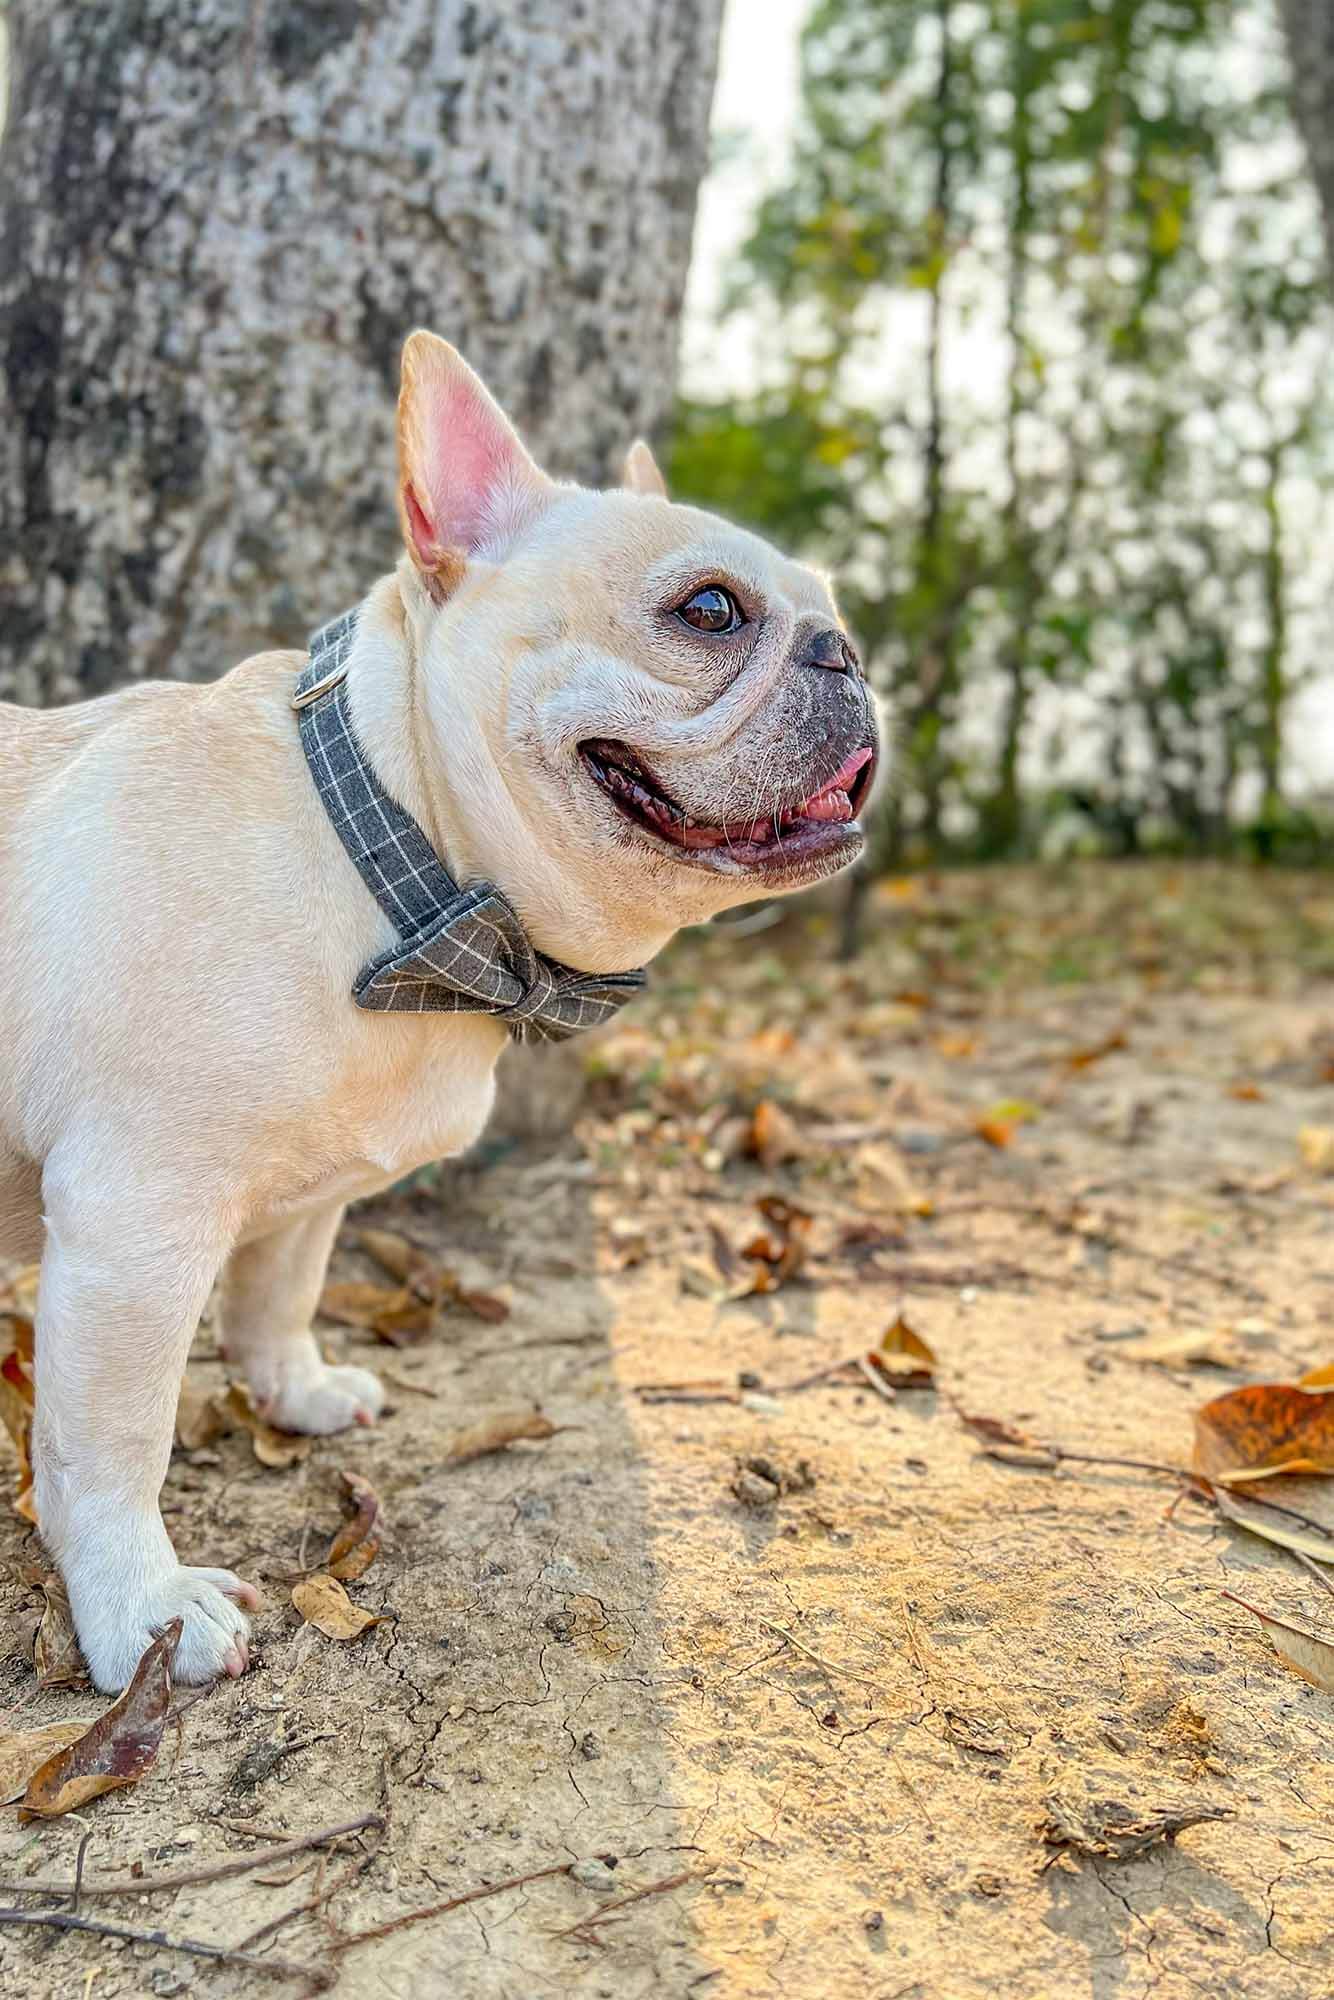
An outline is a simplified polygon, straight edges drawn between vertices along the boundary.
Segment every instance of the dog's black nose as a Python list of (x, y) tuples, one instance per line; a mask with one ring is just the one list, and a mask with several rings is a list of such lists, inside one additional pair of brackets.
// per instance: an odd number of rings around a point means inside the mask
[(802, 661), (805, 665), (847, 674), (857, 674), (861, 671), (858, 658), (842, 632), (832, 628), (819, 634), (811, 641)]

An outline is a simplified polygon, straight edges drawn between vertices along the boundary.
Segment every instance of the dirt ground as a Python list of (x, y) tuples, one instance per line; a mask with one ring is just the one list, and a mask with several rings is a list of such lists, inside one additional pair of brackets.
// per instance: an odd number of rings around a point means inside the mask
[[(70, 1876), (85, 1832), (87, 1876), (200, 1869), (282, 1838), (387, 1807), (389, 1830), (289, 1864), (84, 1910), (131, 1927), (233, 1947), (286, 1911), (315, 1902), (250, 1949), (340, 1970), (339, 1994), (493, 2000), (906, 1996), (1304, 2000), (1334, 1992), (1334, 1702), (1277, 1661), (1253, 1617), (1221, 1592), (1334, 1629), (1334, 1605), (1292, 1556), (1223, 1522), (1170, 1476), (1109, 1463), (1002, 1463), (959, 1419), (962, 1408), (1095, 1458), (1189, 1464), (1194, 1408), (1225, 1388), (1330, 1362), (1334, 1186), (1306, 1129), (1334, 1125), (1334, 878), (1110, 866), (887, 883), (875, 898), (868, 949), (853, 969), (832, 964), (832, 917), (809, 909), (758, 935), (688, 938), (660, 969), (652, 997), (579, 1056), (521, 1056), (500, 1123), (474, 1156), (350, 1217), (336, 1276), (384, 1280), (354, 1244), (367, 1222), (396, 1230), (512, 1304), (503, 1325), (452, 1308), (417, 1346), (379, 1349), (393, 1408), (375, 1431), (321, 1441), (291, 1470), (261, 1466), (242, 1431), (174, 1459), (163, 1500), (185, 1559), (233, 1564), (263, 1589), (254, 1670), (192, 1705), (139, 1786), (37, 1827), (0, 1815), (0, 1869), (8, 1881)], [(33, 1999), (311, 1990), (147, 1945), (0, 1926), (0, 1985)], [(373, 1481), (391, 1521), (389, 1544), (349, 1595), (387, 1621), (342, 1644), (299, 1622), (289, 1588), (339, 1524), (342, 1470)], [(100, 1697), (34, 1685), (35, 1536), (6, 1512), (0, 1712), (8, 1729), (98, 1713)], [(771, 1292), (734, 1299), (737, 1251), (776, 1226), (754, 1204), (777, 1193), (810, 1215), (808, 1263)], [(936, 1386), (885, 1397), (855, 1369), (794, 1386), (873, 1345), (900, 1310), (940, 1357)], [(1041, 1829), (1117, 1818), (1219, 1813), (1126, 1859), (1049, 1843)], [(558, 1434), (451, 1466), (459, 1427), (538, 1405)], [(1215, 1333), (1214, 1362), (1165, 1367), (1137, 1357), (1139, 1338)], [(541, 1878), (393, 1928), (417, 1908), (541, 1871)], [(1287, 1504), (1334, 1520), (1316, 1481), (1283, 1481)], [(207, 1324), (190, 1366), (197, 1387), (223, 1384)], [(373, 1336), (330, 1326), (330, 1348), (366, 1359)]]

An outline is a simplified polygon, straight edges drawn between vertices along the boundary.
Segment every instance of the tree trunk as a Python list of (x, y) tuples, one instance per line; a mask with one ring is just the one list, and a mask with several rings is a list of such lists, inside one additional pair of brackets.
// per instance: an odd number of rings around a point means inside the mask
[(668, 408), (697, 184), (704, 159), (722, 0), (577, 0), (547, 9), (529, 0), (264, 0), (9, 0), (11, 99), (0, 172), (0, 696), (37, 704), (86, 695), (139, 675), (208, 678), (263, 643), (301, 644), (312, 625), (352, 603), (394, 554), (392, 410), (401, 338), (420, 323), (449, 336), (481, 371), (551, 470), (595, 480), (636, 433), (658, 428)]
[(1323, 214), (1330, 271), (1334, 277), (1334, 9), (1329, 0), (1281, 0), (1291, 64), (1293, 109), (1305, 142)]

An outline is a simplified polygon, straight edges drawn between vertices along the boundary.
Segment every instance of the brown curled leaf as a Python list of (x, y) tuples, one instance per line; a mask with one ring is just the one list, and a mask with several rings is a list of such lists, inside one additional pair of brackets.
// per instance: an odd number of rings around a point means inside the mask
[(188, 1379), (182, 1382), (175, 1421), (175, 1441), (183, 1450), (196, 1450), (206, 1447), (235, 1427), (234, 1417), (214, 1394), (198, 1389)]
[(313, 1448), (314, 1438), (294, 1435), (275, 1429), (259, 1414), (247, 1389), (239, 1383), (232, 1383), (219, 1406), (223, 1413), (250, 1433), (255, 1458), (269, 1469), (288, 1469), (305, 1459)]
[(62, 1580), (56, 1572), (41, 1575), (38, 1583), (44, 1598), (44, 1608), (34, 1638), (34, 1667), (39, 1688), (47, 1689), (66, 1687), (87, 1688), (89, 1676), (78, 1642), (67, 1594)]
[(899, 1387), (928, 1387), (934, 1379), (938, 1360), (933, 1350), (900, 1313), (895, 1318), (867, 1360)]
[(358, 1474), (344, 1472), (341, 1476), (354, 1512), (332, 1539), (325, 1566), (334, 1578), (349, 1582), (358, 1578), (368, 1569), (380, 1550), (383, 1527), (382, 1502), (370, 1482)]
[(325, 1317), (338, 1323), (370, 1330), (388, 1344), (396, 1346), (411, 1345), (431, 1332), (435, 1315), (435, 1299), (423, 1297), (408, 1285), (393, 1289), (358, 1281), (326, 1285), (320, 1299), (319, 1311)]
[(171, 1668), (184, 1625), (178, 1617), (145, 1651), (126, 1690), (78, 1739), (55, 1752), (32, 1774), (19, 1809), (20, 1820), (56, 1817), (78, 1809), (108, 1791), (136, 1784), (155, 1762), (168, 1715), (172, 1683)]
[(557, 1429), (546, 1416), (537, 1411), (503, 1413), (456, 1433), (445, 1454), (446, 1463), (459, 1465), (503, 1449), (517, 1441), (529, 1440), (542, 1441), (556, 1435)]

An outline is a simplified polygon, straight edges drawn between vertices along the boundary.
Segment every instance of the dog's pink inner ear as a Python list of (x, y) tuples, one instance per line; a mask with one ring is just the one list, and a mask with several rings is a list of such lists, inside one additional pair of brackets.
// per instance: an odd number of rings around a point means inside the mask
[(448, 344), (427, 333), (413, 333), (405, 344), (399, 412), (401, 502), (405, 537), (419, 567), (436, 574), (443, 554), (502, 553), (553, 489), (477, 376)]

